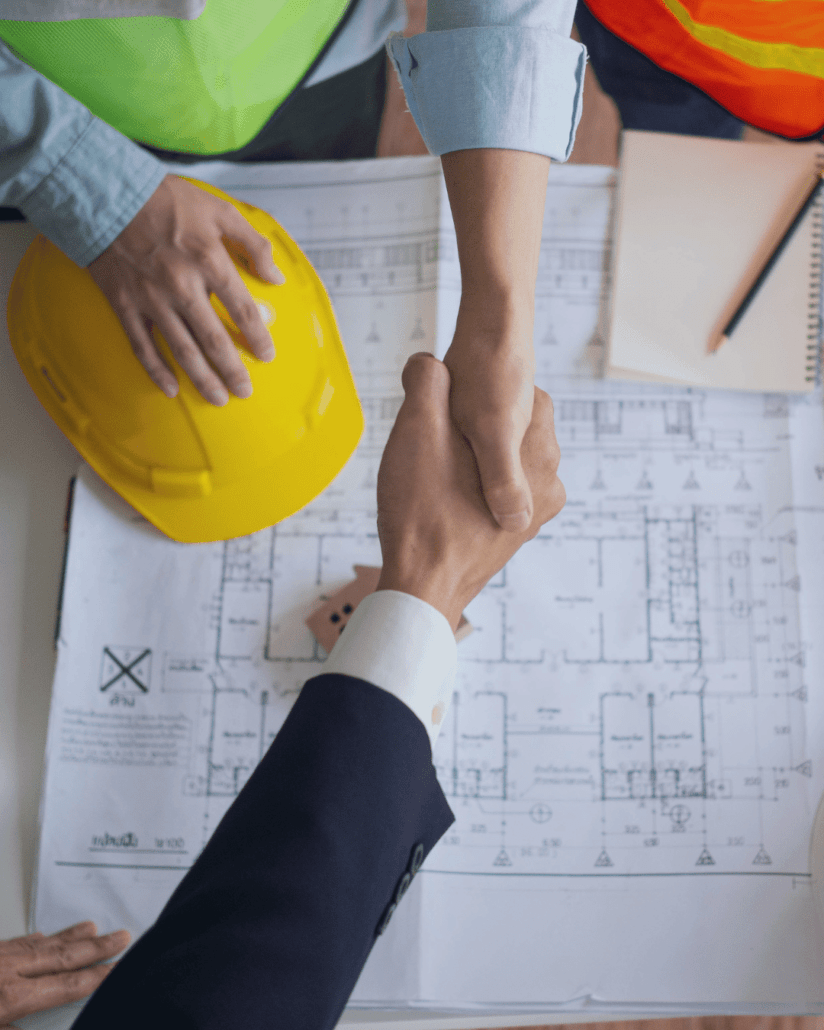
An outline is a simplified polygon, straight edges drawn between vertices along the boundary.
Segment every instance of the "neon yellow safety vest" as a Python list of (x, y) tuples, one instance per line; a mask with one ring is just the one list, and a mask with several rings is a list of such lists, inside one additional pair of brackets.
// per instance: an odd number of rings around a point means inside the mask
[(0, 20), (0, 37), (28, 64), (84, 104), (94, 114), (128, 137), (162, 149), (210, 156), (236, 150), (250, 142), (311, 69), (345, 15), (351, 0), (210, 0), (199, 18), (189, 21), (157, 16), (41, 22)]

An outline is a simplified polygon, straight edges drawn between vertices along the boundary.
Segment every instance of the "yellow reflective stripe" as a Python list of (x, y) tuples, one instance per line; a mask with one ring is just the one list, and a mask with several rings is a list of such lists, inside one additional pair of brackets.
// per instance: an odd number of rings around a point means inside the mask
[(750, 40), (721, 28), (696, 22), (678, 0), (662, 0), (667, 9), (698, 42), (752, 67), (768, 69), (779, 69), (808, 75), (824, 79), (824, 48), (807, 48), (787, 43), (772, 43)]

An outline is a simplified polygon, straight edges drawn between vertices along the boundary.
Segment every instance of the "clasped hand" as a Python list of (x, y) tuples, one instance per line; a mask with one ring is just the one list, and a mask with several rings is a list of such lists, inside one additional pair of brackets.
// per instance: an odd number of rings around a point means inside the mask
[(503, 530), (493, 518), (485, 502), (478, 465), (468, 440), (457, 428), (450, 412), (450, 387), (454, 385), (447, 366), (427, 353), (411, 356), (402, 374), (405, 398), (389, 438), (378, 475), (378, 529), (383, 557), (383, 568), (378, 589), (394, 589), (417, 596), (442, 612), (455, 629), (463, 609), (526, 541), (535, 536), (542, 524), (555, 516), (565, 504), (565, 490), (557, 475), (560, 453), (554, 433), (552, 401), (544, 391), (531, 387), (531, 414), (518, 450), (518, 462), (532, 498), (529, 522), (516, 532)]
[[(208, 402), (225, 405), (230, 393), (248, 398), (253, 385), (236, 347), (209, 301), (212, 292), (222, 301), (255, 356), (266, 362), (274, 356), (274, 346), (253, 301), (230, 256), (240, 257), (258, 277), (279, 285), (285, 278), (273, 262), (271, 246), (232, 205), (173, 175), (167, 175), (153, 195), (112, 244), (89, 267), (90, 273), (118, 314), (137, 358), (158, 387), (173, 398), (179, 385), (152, 337), (153, 325), (161, 331), (177, 363)], [(451, 407), (454, 421), (471, 445), (478, 466), (483, 497), (499, 526), (519, 534), (532, 523), (533, 499), (520, 459), (521, 444), (532, 416), (534, 371), (531, 306), (523, 306), (514, 313), (485, 295), (461, 306), (454, 340), (444, 360), (451, 374)]]

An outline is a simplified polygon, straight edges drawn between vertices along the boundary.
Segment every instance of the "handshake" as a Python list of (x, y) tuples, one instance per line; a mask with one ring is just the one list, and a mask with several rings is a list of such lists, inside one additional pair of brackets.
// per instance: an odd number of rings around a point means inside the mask
[[(12, 1030), (10, 1020), (82, 998), (102, 987), (76, 1025), (84, 1030), (111, 1025), (127, 1014), (125, 1026), (279, 1026), (277, 1011), (302, 1012), (288, 1026), (333, 1026), (375, 939), (375, 924), (391, 894), (402, 894), (395, 882), (406, 866), (411, 841), (420, 860), (451, 823), (451, 813), (436, 781), (428, 739), (404, 704), (370, 683), (328, 674), (308, 683), (269, 751), (156, 922), (104, 984), (114, 967), (104, 964), (130, 941), (126, 930), (99, 936), (94, 922), (81, 923), (48, 937), (39, 933), (0, 943), (0, 1030)], [(500, 528), (486, 503), (475, 454), (452, 418), (450, 371), (429, 353), (410, 357), (403, 374), (405, 397), (387, 444), (378, 477), (378, 528), (384, 561), (378, 590), (395, 590), (420, 598), (445, 615), (454, 632), (464, 607), (539, 528), (561, 510), (566, 495), (557, 475), (559, 456), (550, 397), (535, 388), (531, 419), (520, 448), (520, 463), (532, 495), (531, 523), (516, 533)], [(226, 1009), (239, 1013), (236, 1024), (222, 1019)], [(256, 1018), (239, 1018), (248, 1009)]]
[(403, 373), (404, 400), (386, 446), (378, 478), (378, 528), (384, 565), (378, 589), (393, 589), (417, 596), (443, 613), (454, 630), (463, 609), (526, 541), (533, 538), (543, 524), (558, 514), (565, 502), (565, 490), (557, 474), (561, 454), (555, 437), (552, 400), (545, 392), (535, 387), (531, 422), (522, 441), (520, 458), (532, 495), (532, 521), (519, 533), (501, 529), (486, 504), (473, 450), (454, 422), (450, 412), (451, 378), (447, 366), (429, 354), (419, 353), (409, 358)]

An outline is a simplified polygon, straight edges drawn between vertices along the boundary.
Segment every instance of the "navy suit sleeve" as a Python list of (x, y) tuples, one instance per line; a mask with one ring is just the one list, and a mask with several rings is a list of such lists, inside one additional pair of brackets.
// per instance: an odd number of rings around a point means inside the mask
[(419, 718), (395, 696), (362, 680), (331, 674), (308, 680), (276, 739), (151, 928), (139, 940), (98, 989), (75, 1022), (73, 1030), (173, 1030), (324, 1030), (335, 1026), (374, 943), (422, 860), (455, 819), (436, 779), (428, 736)]

